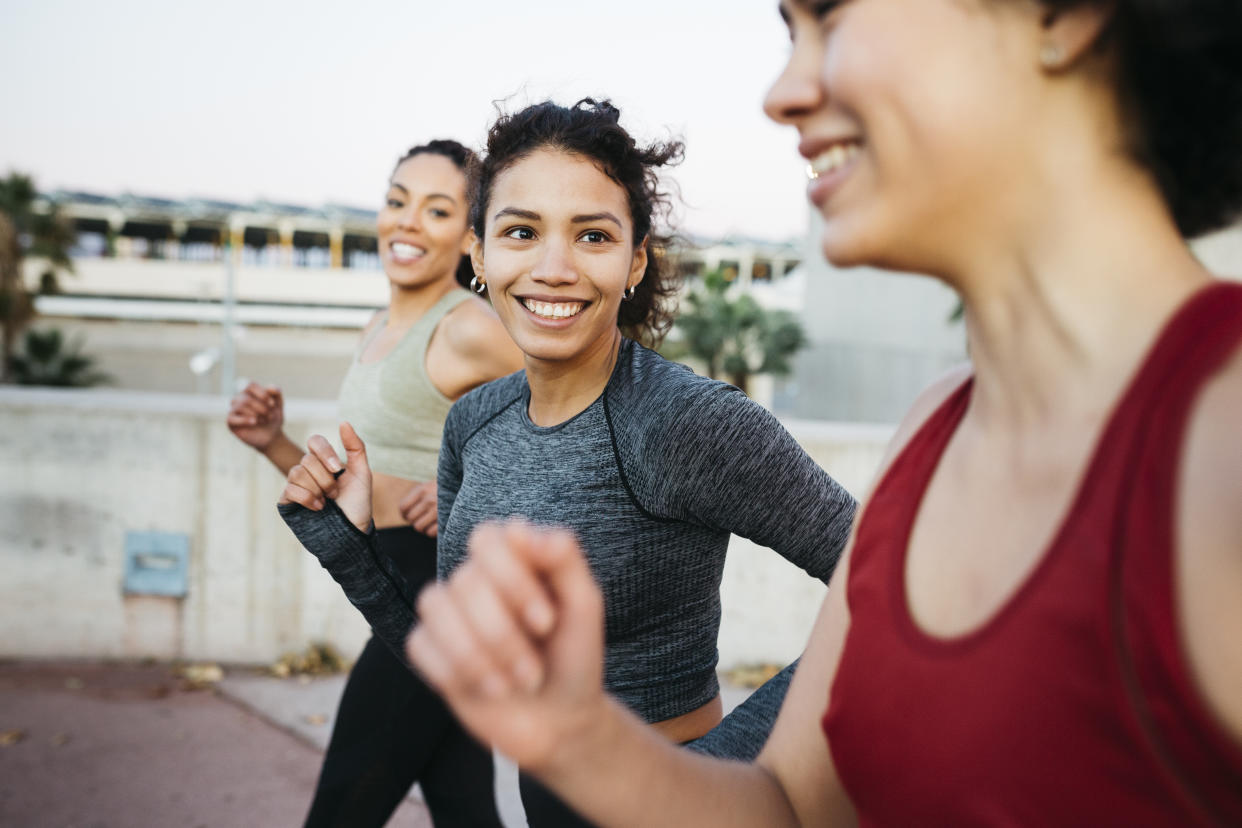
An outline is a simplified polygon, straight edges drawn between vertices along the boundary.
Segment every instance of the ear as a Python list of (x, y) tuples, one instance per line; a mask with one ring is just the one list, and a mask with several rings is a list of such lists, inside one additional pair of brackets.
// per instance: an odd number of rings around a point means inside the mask
[(477, 238), (473, 229), (474, 228), (470, 228), (463, 238), (460, 251), (462, 255), (472, 255), (473, 246)]
[(643, 279), (648, 261), (648, 251), (647, 249), (649, 237), (645, 236), (639, 245), (635, 248), (632, 260), (629, 276), (627, 280), (627, 287), (637, 286)]
[(483, 247), (482, 242), (471, 232), (467, 237), (470, 242), (468, 253), (471, 259), (472, 267), (476, 276), (482, 280), (484, 277), (484, 270)]
[(1069, 68), (1084, 58), (1099, 41), (1116, 14), (1116, 0), (1087, 0), (1066, 8), (1045, 10), (1042, 19), (1042, 36), (1040, 61), (1046, 70), (1055, 71)]

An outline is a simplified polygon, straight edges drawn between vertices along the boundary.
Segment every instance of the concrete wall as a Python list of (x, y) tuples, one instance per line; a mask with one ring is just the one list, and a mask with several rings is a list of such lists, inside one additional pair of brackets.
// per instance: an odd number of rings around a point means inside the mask
[[(224, 400), (220, 397), (97, 390), (71, 391), (0, 388), (0, 453), (5, 459), (0, 498), (0, 657), (158, 657), (260, 663), (315, 640), (328, 640), (352, 656), (368, 635), (365, 624), (313, 558), (299, 547), (277, 517), (273, 506), (283, 481), (267, 462), (235, 440), (223, 425)], [(771, 552), (737, 541), (724, 578), (725, 621), (721, 639), (721, 664), (789, 660), (802, 649), (824, 589)], [(185, 598), (125, 596), (122, 591), (125, 536), (131, 530), (182, 533), (189, 537), (189, 589)], [(790, 423), (791, 429), (825, 467), (856, 493), (864, 488), (888, 437), (887, 429), (853, 428), (820, 423)], [(313, 431), (335, 434), (334, 405), (292, 399), (287, 406), (290, 435), (301, 439)]]

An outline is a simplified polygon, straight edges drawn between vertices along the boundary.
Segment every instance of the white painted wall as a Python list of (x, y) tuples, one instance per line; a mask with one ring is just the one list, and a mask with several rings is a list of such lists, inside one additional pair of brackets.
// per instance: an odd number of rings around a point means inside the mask
[[(0, 487), (0, 657), (185, 658), (261, 664), (316, 640), (328, 640), (352, 656), (368, 636), (365, 623), (314, 559), (297, 545), (273, 509), (283, 480), (267, 462), (234, 439), (223, 424), (225, 401), (220, 397), (100, 390), (0, 389), (0, 457), (5, 458)], [(824, 588), (769, 551), (737, 541), (726, 568), (720, 664), (789, 660), (801, 651)], [(124, 596), (121, 591), (126, 531), (184, 532), (190, 539), (189, 594), (183, 599)], [(863, 490), (887, 438), (887, 430), (816, 423), (790, 423), (791, 430), (824, 466), (854, 492)], [(335, 432), (334, 404), (292, 400), (287, 405), (290, 436)]]

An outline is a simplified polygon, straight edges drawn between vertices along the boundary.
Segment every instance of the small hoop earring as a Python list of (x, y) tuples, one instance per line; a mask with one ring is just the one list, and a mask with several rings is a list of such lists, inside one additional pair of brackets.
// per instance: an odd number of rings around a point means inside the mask
[(1058, 68), (1062, 63), (1064, 59), (1064, 54), (1062, 49), (1058, 43), (1049, 42), (1044, 44), (1040, 51), (1040, 60), (1042, 65), (1047, 69), (1051, 69)]
[(623, 292), (623, 300), (631, 300), (634, 298), (636, 291), (636, 285), (629, 285)]
[(486, 292), (487, 288), (486, 283), (476, 275), (471, 280), (469, 284), (470, 289), (477, 294), (481, 295)]

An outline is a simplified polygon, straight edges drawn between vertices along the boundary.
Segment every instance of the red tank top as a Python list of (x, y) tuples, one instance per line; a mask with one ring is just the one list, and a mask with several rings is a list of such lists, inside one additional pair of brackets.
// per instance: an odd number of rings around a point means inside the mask
[(932, 638), (915, 625), (906, 603), (905, 555), (912, 524), (930, 478), (971, 397), (971, 380), (949, 396), (902, 451), (873, 494), (858, 527), (847, 587), (851, 621), (823, 724), (840, 777), (865, 825), (1242, 825), (1242, 748), (1224, 733), (1195, 688), (1179, 638), (1173, 581), (1175, 475), (1195, 394), (1242, 342), (1242, 284), (1216, 283), (1194, 295), (1169, 321), (1113, 412), (1059, 532), (1032, 573), (1000, 610), (977, 630), (951, 639)]

